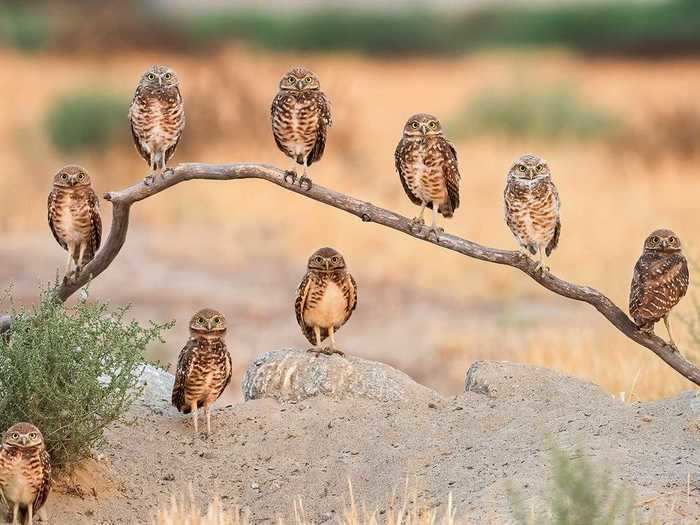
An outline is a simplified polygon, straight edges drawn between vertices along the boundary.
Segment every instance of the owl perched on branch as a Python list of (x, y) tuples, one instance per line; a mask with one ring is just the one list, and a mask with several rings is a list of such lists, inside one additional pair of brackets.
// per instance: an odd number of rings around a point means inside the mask
[(136, 89), (129, 111), (129, 117), (133, 139), (136, 149), (148, 164), (152, 172), (144, 179), (147, 184), (152, 183), (156, 174), (164, 175), (167, 162), (174, 154), (185, 126), (185, 112), (177, 75), (171, 68), (161, 65), (153, 65), (145, 72)]
[(66, 278), (70, 276), (71, 264), (75, 263), (75, 274), (80, 273), (84, 265), (91, 261), (94, 257), (101, 244), (102, 227), (99, 209), (99, 199), (92, 187), (90, 177), (84, 169), (78, 166), (66, 166), (55, 175), (53, 181), (53, 188), (48, 197), (48, 222), (51, 230), (56, 240), (68, 253), (68, 260), (66, 270)]
[(432, 115), (420, 113), (410, 117), (404, 127), (402, 137), (395, 151), (395, 165), (406, 194), (413, 203), (421, 207), (419, 216), (413, 219), (412, 224), (421, 228), (424, 224), (423, 215), (426, 207), (432, 209), (432, 224), (428, 231), (438, 239), (442, 229), (437, 227), (437, 214), (439, 213), (446, 218), (452, 217), (459, 204), (459, 189), (460, 177), (456, 151), (452, 144), (444, 137), (441, 124), (437, 118)]
[(515, 161), (508, 174), (504, 195), (505, 205), (505, 220), (524, 253), (538, 256), (538, 271), (548, 270), (545, 264), (545, 258), (549, 257), (558, 244), (561, 230), (559, 195), (552, 179), (549, 167), (543, 159), (535, 155), (525, 154)]
[(13, 525), (19, 524), (20, 520), (27, 525), (32, 525), (34, 516), (38, 513), (48, 498), (51, 487), (51, 467), (49, 455), (46, 450), (42, 434), (35, 426), (29, 423), (18, 423), (9, 428), (4, 434), (0, 451), (0, 494), (7, 503), (12, 513)]
[[(327, 130), (332, 124), (329, 101), (320, 88), (320, 81), (316, 74), (303, 67), (295, 67), (286, 73), (279, 82), (279, 91), (272, 102), (271, 115), (273, 136), (279, 149), (295, 163), (303, 166), (303, 173), (299, 180), (300, 187), (306, 185), (309, 190), (312, 183), (308, 176), (308, 167), (320, 160), (324, 153), (327, 137)], [(295, 184), (297, 176), (294, 166), (285, 176), (285, 180), (290, 179)]]
[[(307, 263), (307, 272), (299, 285), (295, 302), (295, 312), (298, 323), (305, 337), (315, 347), (308, 351), (319, 353), (345, 355), (335, 345), (335, 332), (348, 321), (357, 304), (357, 286), (353, 277), (348, 273), (344, 257), (333, 248), (326, 247), (318, 250), (312, 254)], [(330, 337), (330, 347), (321, 347), (322, 342)]]
[(187, 414), (192, 413), (194, 431), (198, 434), (198, 408), (204, 407), (207, 425), (207, 433), (211, 434), (211, 418), (210, 407), (222, 394), (230, 381), (232, 373), (232, 361), (224, 340), (227, 329), (226, 320), (220, 312), (206, 308), (195, 313), (190, 322), (190, 337), (179, 356), (172, 396), (172, 404), (181, 412)]
[(689, 271), (687, 261), (682, 252), (681, 242), (678, 236), (671, 230), (661, 229), (651, 233), (645, 241), (643, 251), (635, 266), (631, 287), (629, 307), (632, 318), (641, 330), (653, 333), (655, 323), (663, 319), (669, 335), (671, 348), (676, 349), (670, 326), (669, 315), (672, 310), (686, 293), (689, 285)]

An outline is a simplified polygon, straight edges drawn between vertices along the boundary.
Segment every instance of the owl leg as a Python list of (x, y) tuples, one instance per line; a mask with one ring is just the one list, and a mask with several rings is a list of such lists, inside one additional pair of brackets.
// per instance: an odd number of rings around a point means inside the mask
[(303, 170), (303, 174), (299, 179), (299, 185), (301, 189), (304, 189), (304, 185), (306, 185), (306, 191), (309, 191), (312, 187), (312, 182), (308, 175), (308, 162), (307, 158), (304, 158)]
[(288, 183), (293, 185), (296, 181), (297, 177), (296, 166), (296, 162), (293, 160), (291, 169), (285, 171), (285, 173), (283, 179), (285, 183)]
[(678, 350), (673, 337), (670, 325), (669, 315), (667, 313), (667, 315), (663, 317), (664, 323), (666, 327), (669, 337), (669, 341), (670, 339), (669, 345), (674, 351), (678, 351)]
[(423, 218), (425, 209), (427, 205), (427, 202), (423, 201), (422, 202), (419, 215), (411, 220), (409, 227), (412, 233), (419, 233), (422, 229), (425, 222)]
[(29, 504), (27, 507), (28, 515), (26, 523), (28, 525), (33, 525), (33, 504)]
[(444, 232), (444, 229), (437, 226), (438, 203), (434, 201), (432, 211), (432, 223), (428, 231), (428, 238), (432, 234), (435, 238), (435, 242), (439, 242), (439, 235)]
[(195, 434), (198, 434), (198, 426), (197, 401), (195, 400), (191, 402), (191, 410)]
[(211, 415), (210, 406), (206, 404), (205, 404), (204, 408), (205, 410), (207, 426), (207, 435), (211, 435)]
[(314, 347), (307, 350), (308, 352), (317, 354), (324, 353), (323, 349), (321, 347), (321, 341), (320, 326), (313, 326), (314, 334), (314, 338), (316, 343)]
[(148, 186), (152, 185), (155, 180), (155, 177), (157, 169), (157, 164), (156, 155), (154, 152), (150, 152), (150, 157), (149, 166), (151, 171), (144, 179), (144, 184)]
[(546, 257), (544, 249), (542, 246), (538, 246), (538, 258), (539, 256), (538, 263), (536, 269), (536, 271), (544, 273), (549, 271), (549, 268), (546, 266), (545, 261)]
[(19, 503), (14, 503), (12, 513), (13, 516), (12, 521), (12, 525), (19, 525), (19, 519), (18, 521), (19, 511)]
[(324, 348), (325, 353), (329, 355), (336, 354), (342, 356), (346, 355), (342, 351), (336, 348), (334, 333), (335, 329), (332, 325), (329, 329), (330, 348)]
[(70, 273), (71, 266), (73, 262), (73, 246), (71, 243), (67, 243), (67, 247), (68, 257), (65, 274), (66, 278), (67, 278)]
[(87, 242), (82, 242), (79, 249), (79, 253), (78, 262), (76, 268), (76, 274), (77, 274), (81, 272), (83, 267), (84, 256), (87, 246)]

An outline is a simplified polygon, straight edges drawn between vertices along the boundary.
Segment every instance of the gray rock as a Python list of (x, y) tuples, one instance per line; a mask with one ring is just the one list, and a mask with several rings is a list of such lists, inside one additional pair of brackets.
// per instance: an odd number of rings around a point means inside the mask
[(164, 370), (149, 364), (144, 364), (140, 371), (139, 382), (144, 387), (143, 396), (143, 404), (150, 408), (167, 408), (170, 404), (171, 395), (174, 382), (174, 375)]
[(246, 401), (255, 399), (270, 398), (280, 401), (297, 401), (321, 395), (336, 399), (363, 398), (382, 401), (403, 402), (439, 402), (442, 398), (435, 392), (417, 383), (404, 373), (384, 364), (365, 360), (351, 356), (342, 357), (337, 355), (330, 356), (322, 355), (318, 356), (309, 352), (288, 349), (264, 354), (255, 359), (247, 369), (242, 386), (243, 394)]

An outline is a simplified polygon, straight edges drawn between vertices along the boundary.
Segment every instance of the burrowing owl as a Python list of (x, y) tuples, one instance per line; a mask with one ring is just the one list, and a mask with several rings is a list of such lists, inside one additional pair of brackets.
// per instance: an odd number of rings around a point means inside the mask
[(663, 318), (669, 335), (671, 348), (676, 348), (671, 331), (669, 317), (671, 310), (686, 293), (689, 285), (689, 272), (687, 262), (681, 250), (680, 238), (671, 230), (661, 229), (650, 234), (645, 241), (642, 254), (635, 265), (630, 296), (630, 314), (641, 330), (653, 333), (654, 324)]
[[(311, 189), (311, 181), (308, 177), (308, 168), (311, 164), (320, 160), (324, 152), (327, 136), (327, 130), (332, 124), (329, 101), (320, 88), (320, 82), (315, 73), (303, 67), (295, 67), (285, 74), (280, 81), (279, 90), (272, 103), (271, 111), (272, 129), (275, 141), (280, 150), (298, 164), (303, 166), (303, 174), (299, 181), (300, 186), (307, 185), (307, 189)], [(292, 170), (288, 171), (285, 180), (289, 177), (293, 184), (296, 180), (296, 170), (293, 165)]]
[[(334, 334), (349, 319), (357, 304), (357, 288), (354, 278), (347, 272), (345, 260), (334, 248), (325, 247), (316, 251), (308, 260), (307, 271), (298, 288), (295, 304), (296, 317), (304, 335), (314, 346), (311, 352), (343, 355), (343, 352), (336, 348)], [(321, 342), (330, 336), (331, 348), (321, 348)]]
[(78, 166), (66, 166), (55, 175), (53, 181), (53, 188), (48, 197), (48, 222), (54, 237), (61, 246), (68, 251), (68, 261), (66, 271), (66, 278), (70, 275), (71, 263), (75, 261), (76, 269), (76, 274), (82, 270), (83, 266), (92, 260), (101, 243), (102, 226), (99, 210), (99, 200), (91, 185), (90, 177), (84, 169)]
[(190, 321), (190, 338), (180, 353), (172, 395), (172, 404), (181, 412), (187, 414), (191, 412), (195, 431), (198, 432), (198, 424), (197, 409), (203, 406), (206, 414), (207, 433), (211, 433), (210, 407), (221, 395), (230, 381), (232, 373), (232, 361), (224, 340), (227, 328), (225, 317), (218, 311), (206, 308), (197, 312)]
[(456, 152), (452, 144), (444, 137), (441, 124), (437, 118), (431, 115), (422, 113), (411, 116), (404, 127), (402, 137), (395, 151), (395, 164), (405, 191), (412, 202), (421, 207), (419, 216), (413, 219), (413, 224), (420, 226), (424, 225), (423, 215), (426, 207), (432, 208), (432, 224), (429, 232), (437, 238), (441, 229), (437, 227), (437, 212), (447, 218), (452, 217), (459, 204), (459, 187), (460, 177)]
[(34, 515), (39, 511), (46, 501), (51, 487), (51, 467), (49, 455), (46, 450), (42, 434), (35, 426), (29, 423), (18, 423), (7, 430), (3, 437), (2, 445), (0, 449), (0, 494), (7, 503), (12, 513), (13, 519), (12, 524), (18, 524), (22, 518), (27, 525), (32, 525)]
[(505, 220), (523, 252), (538, 256), (538, 269), (542, 271), (546, 270), (545, 257), (549, 257), (558, 244), (561, 229), (560, 216), (560, 203), (557, 190), (552, 180), (549, 167), (545, 161), (536, 155), (527, 154), (520, 157), (512, 166), (508, 174), (504, 195), (505, 205)]
[(134, 143), (138, 151), (150, 166), (152, 173), (144, 179), (147, 184), (153, 182), (156, 173), (164, 174), (168, 160), (173, 156), (185, 126), (185, 116), (183, 102), (179, 88), (179, 82), (175, 72), (167, 66), (153, 65), (145, 72), (137, 87), (129, 111), (129, 117)]

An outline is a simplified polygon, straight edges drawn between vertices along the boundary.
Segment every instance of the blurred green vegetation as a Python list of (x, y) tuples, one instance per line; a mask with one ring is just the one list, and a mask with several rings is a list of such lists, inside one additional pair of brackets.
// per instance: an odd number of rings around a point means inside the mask
[(588, 461), (580, 447), (571, 453), (561, 448), (550, 440), (550, 460), (551, 478), (546, 497), (542, 498), (535, 507), (529, 508), (519, 490), (510, 484), (507, 491), (510, 501), (512, 514), (517, 525), (630, 525), (637, 523), (634, 508), (635, 501), (632, 492), (624, 486), (615, 486), (611, 481), (609, 474)]
[(5, 5), (7, 6), (0, 6), (0, 42), (8, 46), (27, 51), (33, 51), (41, 49), (47, 46), (50, 33), (49, 18), (47, 13), (27, 10), (19, 6)]
[[(5, 41), (23, 49), (41, 47), (48, 39), (64, 47), (92, 45), (103, 50), (109, 46), (156, 47), (196, 50), (230, 41), (245, 41), (261, 47), (278, 50), (316, 50), (327, 51), (348, 50), (371, 53), (398, 54), (454, 54), (487, 47), (555, 46), (569, 48), (592, 54), (634, 54), (648, 56), (699, 53), (700, 49), (700, 4), (697, 0), (633, 1), (603, 0), (562, 5), (555, 3), (530, 6), (489, 5), (461, 12), (446, 12), (428, 10), (389, 10), (323, 9), (313, 11), (197, 10), (186, 14), (165, 12), (150, 8), (144, 2), (104, 0), (96, 3), (78, 2), (71, 15), (70, 6), (51, 17), (36, 7), (42, 5), (47, 12), (51, 3), (35, 3), (33, 11), (17, 8), (0, 10), (0, 26)], [(101, 13), (112, 12), (111, 16), (95, 16), (95, 23), (110, 26), (99, 32), (83, 22), (91, 9)], [(112, 29), (115, 15), (119, 19), (117, 36)]]
[(129, 102), (128, 98), (107, 92), (86, 90), (81, 90), (63, 96), (54, 101), (49, 109), (45, 123), (47, 133), (52, 144), (61, 152), (68, 153), (83, 149), (103, 150), (107, 148), (124, 133), (124, 128), (127, 124), (127, 115)]
[(476, 96), (458, 116), (447, 124), (451, 136), (458, 137), (476, 134), (502, 134), (514, 137), (538, 137), (548, 139), (563, 139), (572, 138), (582, 140), (590, 140), (608, 136), (621, 128), (622, 124), (618, 117), (600, 108), (590, 106), (580, 99), (572, 87), (560, 86), (537, 88), (526, 86), (515, 86), (508, 90), (499, 90), (489, 89)]

